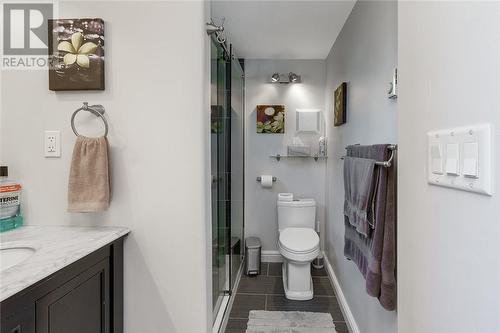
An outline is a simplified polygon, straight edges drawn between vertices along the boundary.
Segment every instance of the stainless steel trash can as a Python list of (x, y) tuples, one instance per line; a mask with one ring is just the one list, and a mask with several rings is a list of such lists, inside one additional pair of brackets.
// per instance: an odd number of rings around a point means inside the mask
[(249, 237), (245, 239), (246, 258), (245, 267), (245, 275), (256, 275), (260, 274), (261, 254), (261, 243), (259, 238), (255, 237)]

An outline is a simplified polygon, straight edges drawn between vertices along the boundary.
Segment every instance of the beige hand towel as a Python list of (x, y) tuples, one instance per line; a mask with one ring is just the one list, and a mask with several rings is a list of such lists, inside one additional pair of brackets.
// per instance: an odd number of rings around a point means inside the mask
[(78, 136), (74, 147), (71, 164), (68, 189), (68, 212), (98, 212), (106, 210), (109, 206), (110, 194), (109, 164), (108, 157), (108, 143), (106, 137), (92, 138)]

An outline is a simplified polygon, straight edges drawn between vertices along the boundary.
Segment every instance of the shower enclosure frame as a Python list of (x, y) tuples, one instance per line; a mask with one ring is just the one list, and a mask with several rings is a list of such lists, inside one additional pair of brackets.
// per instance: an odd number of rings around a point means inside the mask
[[(211, 66), (217, 66), (216, 71), (211, 69), (212, 76), (216, 73), (215, 84), (217, 91), (214, 95), (214, 77), (212, 77), (212, 95), (211, 102), (213, 114), (215, 106), (216, 118), (215, 122), (212, 114), (211, 146), (212, 154), (212, 176), (214, 180), (212, 184), (212, 236), (217, 235), (212, 241), (216, 243), (216, 249), (212, 246), (212, 275), (214, 280), (212, 285), (213, 305), (213, 324), (220, 315), (224, 313), (226, 305), (235, 285), (237, 274), (242, 270), (244, 255), (244, 146), (245, 131), (244, 124), (244, 70), (242, 65), (235, 56), (233, 46), (223, 47), (214, 35), (211, 39), (211, 55), (214, 56), (214, 47), (216, 52), (216, 61), (212, 58)], [(236, 157), (240, 163), (237, 174), (233, 168), (233, 122), (241, 128), (238, 139), (240, 156)], [(234, 222), (232, 213), (236, 211), (235, 204), (239, 205), (240, 220)], [(233, 224), (237, 227), (236, 222), (240, 222), (241, 227), (237, 238), (233, 233)], [(233, 103), (238, 99), (232, 96), (240, 96), (239, 115), (235, 110)], [(238, 192), (232, 190), (236, 182), (239, 186)], [(233, 82), (240, 85), (239, 90), (233, 88)], [(240, 81), (233, 80), (233, 75), (239, 75)], [(224, 274), (224, 282), (221, 286), (221, 273)], [(216, 95), (218, 104), (214, 105), (213, 100)], [(214, 176), (214, 161), (217, 165), (216, 172)], [(239, 195), (238, 200), (234, 200), (233, 195)], [(214, 147), (214, 137), (216, 138), (216, 147)], [(214, 157), (214, 148), (218, 151)], [(218, 210), (214, 216), (214, 209)], [(223, 71), (224, 77), (220, 77)], [(216, 189), (214, 193), (214, 182)]]
[[(235, 272), (237, 274), (241, 269), (243, 265), (245, 256), (244, 236), (245, 224), (245, 211), (244, 207), (245, 193), (245, 128), (245, 84), (244, 65), (236, 55), (233, 45), (231, 43), (229, 49), (230, 54), (228, 66), (229, 87), (228, 100), (228, 104), (233, 111), (233, 74), (234, 69), (233, 64), (240, 70), (240, 77), (242, 81), (241, 102), (241, 142), (240, 146), (241, 150), (241, 215), (241, 232), (239, 240), (240, 252), (240, 262), (235, 271), (232, 260), (236, 255), (230, 253), (229, 285), (228, 295), (231, 295), (235, 284)], [(232, 230), (233, 224), (230, 222), (228, 230), (228, 239), (230, 243), (229, 250), (233, 248), (232, 244), (233, 236)], [(233, 162), (232, 155), (232, 146), (229, 150), (229, 169), (232, 176), (233, 172), (231, 162)], [(233, 200), (231, 200), (229, 206), (228, 216), (230, 216), (230, 221), (232, 221), (232, 204)], [(233, 186), (229, 186), (229, 197), (232, 198), (231, 191)], [(232, 125), (229, 130), (231, 136)]]

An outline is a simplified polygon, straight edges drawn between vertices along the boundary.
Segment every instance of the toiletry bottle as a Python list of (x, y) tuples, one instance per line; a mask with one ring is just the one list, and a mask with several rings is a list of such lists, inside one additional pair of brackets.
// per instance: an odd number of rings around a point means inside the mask
[(16, 228), (23, 224), (23, 218), (21, 214), (21, 186), (18, 182), (8, 179), (8, 166), (0, 166), (0, 232), (2, 232)]
[(326, 138), (322, 136), (319, 139), (319, 148), (318, 155), (321, 157), (326, 157)]

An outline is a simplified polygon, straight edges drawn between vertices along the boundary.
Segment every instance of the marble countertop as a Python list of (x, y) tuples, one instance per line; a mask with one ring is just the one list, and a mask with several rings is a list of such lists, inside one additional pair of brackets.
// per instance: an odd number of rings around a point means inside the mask
[(0, 301), (4, 300), (89, 254), (129, 233), (129, 229), (122, 227), (84, 227), (62, 226), (24, 226), (17, 229), (0, 234), (0, 248), (21, 247), (31, 247), (37, 251), (30, 257), (16, 265), (0, 272)]

